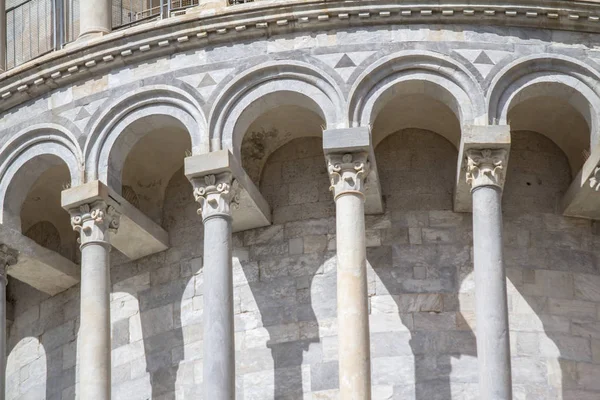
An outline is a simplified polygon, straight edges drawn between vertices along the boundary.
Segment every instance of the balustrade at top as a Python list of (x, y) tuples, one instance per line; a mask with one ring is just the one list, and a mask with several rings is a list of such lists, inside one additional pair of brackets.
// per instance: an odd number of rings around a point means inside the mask
[(168, 17), (184, 12), (184, 10), (191, 7), (198, 6), (201, 0), (112, 0), (112, 21), (113, 29), (130, 26), (139, 23), (146, 22), (150, 20)]
[[(77, 39), (80, 30), (79, 7), (80, 1), (95, 1), (93, 0), (6, 0), (7, 34), (7, 68), (11, 69), (51, 51), (62, 48), (66, 44)], [(187, 8), (197, 6), (204, 0), (112, 0), (112, 25), (113, 29), (123, 28), (157, 19), (170, 17), (184, 13)], [(227, 0), (230, 5), (247, 3), (255, 0)], [(600, 0), (578, 0), (582, 3), (600, 3)]]

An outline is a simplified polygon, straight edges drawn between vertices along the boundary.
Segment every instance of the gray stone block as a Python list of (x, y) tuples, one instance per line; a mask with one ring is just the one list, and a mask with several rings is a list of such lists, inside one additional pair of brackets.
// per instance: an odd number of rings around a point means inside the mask
[(326, 363), (316, 364), (312, 365), (310, 370), (311, 372), (311, 390), (315, 392), (325, 390), (335, 389), (339, 387), (338, 378), (338, 362), (328, 362)]

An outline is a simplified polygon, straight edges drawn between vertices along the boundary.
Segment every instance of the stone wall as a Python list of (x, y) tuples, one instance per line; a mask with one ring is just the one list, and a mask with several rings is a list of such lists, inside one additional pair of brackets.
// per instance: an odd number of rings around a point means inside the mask
[[(470, 215), (452, 213), (452, 191), (457, 152), (453, 145), (435, 133), (410, 128), (387, 137), (376, 149), (387, 213), (367, 218), (373, 399), (477, 399), (477, 376)], [(273, 208), (274, 225), (234, 235), (234, 264), (237, 389), (239, 399), (254, 400), (311, 398), (320, 400), (337, 398), (336, 280), (334, 207), (319, 138), (297, 138), (271, 154), (262, 173), (261, 190)], [(555, 198), (569, 183), (568, 162), (554, 144), (535, 132), (516, 132), (513, 138), (505, 196), (505, 248), (508, 282), (514, 390), (516, 400), (551, 399), (591, 400), (600, 397), (600, 277), (594, 245), (598, 240), (589, 221), (564, 218), (554, 213)], [(180, 170), (167, 187), (163, 218), (172, 246), (168, 251), (131, 263), (113, 251), (111, 310), (113, 339), (113, 400), (192, 399), (201, 398), (202, 370), (202, 227), (191, 193), (191, 187)], [(76, 398), (76, 341), (80, 298), (77, 287), (50, 298), (19, 282), (11, 281), (10, 290), (15, 301), (15, 321), (10, 330), (7, 400), (41, 399), (72, 400)]]

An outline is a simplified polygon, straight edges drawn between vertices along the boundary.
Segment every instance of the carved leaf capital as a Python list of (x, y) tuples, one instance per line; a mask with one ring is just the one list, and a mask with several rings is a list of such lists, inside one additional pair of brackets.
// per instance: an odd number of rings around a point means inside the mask
[(505, 181), (505, 169), (508, 152), (503, 149), (472, 149), (467, 151), (466, 155), (467, 159), (467, 165), (466, 182), (470, 184), (472, 189), (483, 186), (495, 186), (502, 189)]
[(594, 170), (594, 171), (588, 182), (589, 182), (590, 187), (595, 191), (600, 191), (600, 166), (597, 166)]
[(239, 187), (238, 183), (229, 172), (218, 174), (213, 174), (198, 178), (192, 180), (194, 198), (199, 204), (198, 214), (202, 216), (204, 220), (212, 216), (219, 215), (226, 215), (231, 216), (231, 211), (239, 206)]
[(75, 209), (70, 210), (72, 228), (80, 234), (80, 243), (83, 244), (93, 241), (97, 241), (108, 242), (108, 233), (114, 233), (118, 230), (120, 222), (120, 213), (112, 206), (103, 201), (97, 201), (92, 203), (84, 204)]
[(350, 192), (356, 192), (364, 194), (366, 178), (368, 174), (369, 170), (368, 153), (363, 152), (357, 153), (335, 154), (327, 155), (327, 159), (328, 171), (330, 179), (330, 189), (334, 194), (334, 199), (342, 194)]
[(18, 253), (15, 249), (10, 248), (4, 244), (0, 244), (0, 278), (6, 285), (7, 281), (7, 268), (12, 265), (16, 264), (18, 260)]

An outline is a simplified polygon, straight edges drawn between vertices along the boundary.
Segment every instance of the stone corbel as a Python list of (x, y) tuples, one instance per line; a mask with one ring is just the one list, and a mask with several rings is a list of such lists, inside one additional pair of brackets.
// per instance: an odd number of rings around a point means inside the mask
[(565, 216), (582, 218), (596, 220), (600, 220), (600, 145), (593, 149), (589, 157), (563, 197), (560, 204), (560, 210)]
[(364, 188), (359, 188), (365, 194), (365, 214), (378, 214), (383, 213), (384, 209), (376, 161), (369, 127), (356, 127), (354, 128), (331, 129), (323, 131), (323, 147), (327, 162), (330, 164), (331, 157), (335, 157), (339, 158), (339, 164), (344, 162), (343, 158), (345, 154), (350, 154), (353, 159), (349, 161), (351, 163), (356, 162), (356, 156), (363, 165), (366, 176), (361, 178), (361, 182), (364, 182)]
[(503, 188), (504, 180), (510, 149), (511, 138), (510, 133), (510, 127), (505, 125), (481, 126), (473, 125), (463, 126), (457, 169), (454, 194), (454, 212), (472, 212), (472, 199), (471, 190), (475, 187), (485, 185), (491, 185)]
[(220, 150), (204, 154), (192, 156), (185, 159), (185, 174), (192, 184), (195, 198), (200, 204), (199, 212), (205, 217), (214, 212), (231, 213), (232, 217), (232, 231), (237, 232), (271, 225), (271, 211), (268, 204), (250, 178), (229, 150)]
[[(73, 217), (85, 212), (85, 208), (95, 204), (104, 204), (107, 210), (112, 210), (120, 215), (120, 221), (118, 229), (110, 240), (110, 244), (132, 260), (137, 259), (166, 250), (169, 246), (168, 233), (139, 210), (110, 188), (100, 181), (94, 181), (63, 191), (61, 200), (63, 208), (69, 212)], [(75, 228), (78, 225), (74, 223)]]
[(80, 267), (58, 253), (40, 245), (16, 230), (3, 226), (0, 229), (0, 243), (7, 248), (13, 249), (18, 253), (15, 262), (6, 262), (6, 273), (10, 276), (27, 284), (42, 292), (52, 295), (59, 293), (77, 284), (80, 279)]

